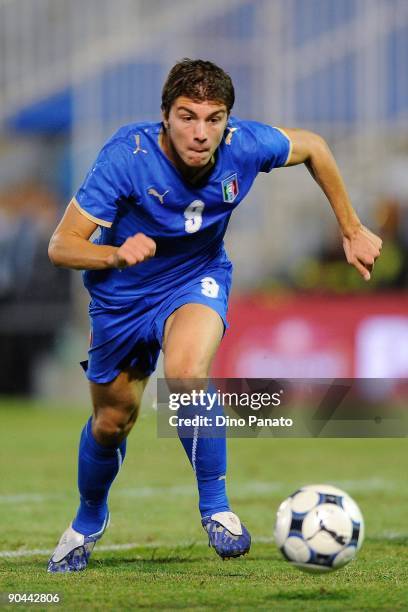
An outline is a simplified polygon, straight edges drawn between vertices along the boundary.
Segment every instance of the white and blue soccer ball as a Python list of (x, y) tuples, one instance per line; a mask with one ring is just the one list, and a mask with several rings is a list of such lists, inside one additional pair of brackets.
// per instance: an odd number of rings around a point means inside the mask
[(356, 502), (345, 492), (331, 485), (310, 485), (302, 487), (282, 502), (278, 510), (275, 527), (275, 540), (284, 557), (292, 564), (304, 570), (314, 572), (325, 572), (337, 569), (345, 565), (355, 557), (362, 544), (364, 536), (364, 522), (362, 514)]

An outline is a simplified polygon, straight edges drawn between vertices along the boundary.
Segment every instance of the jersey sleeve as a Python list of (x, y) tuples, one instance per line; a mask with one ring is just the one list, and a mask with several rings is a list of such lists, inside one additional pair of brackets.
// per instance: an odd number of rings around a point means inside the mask
[(292, 147), (291, 141), (287, 134), (280, 128), (274, 127), (264, 124), (254, 122), (253, 127), (257, 145), (259, 171), (264, 172), (269, 172), (274, 168), (285, 166), (289, 160)]
[(117, 212), (117, 202), (122, 198), (126, 198), (132, 195), (133, 189), (129, 168), (130, 163), (129, 156), (125, 145), (115, 144), (109, 144), (102, 150), (92, 168), (88, 173), (83, 183), (73, 199), (75, 205), (86, 217), (100, 226), (111, 227)]

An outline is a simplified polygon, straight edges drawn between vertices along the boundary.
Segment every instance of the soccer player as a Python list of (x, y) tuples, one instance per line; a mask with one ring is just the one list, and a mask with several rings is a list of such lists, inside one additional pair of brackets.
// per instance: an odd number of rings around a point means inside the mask
[[(245, 197), (258, 173), (278, 167), (305, 164), (328, 198), (340, 226), (347, 261), (356, 267), (365, 280), (369, 280), (374, 261), (380, 255), (381, 239), (364, 227), (353, 209), (334, 159), (325, 141), (316, 134), (299, 129), (284, 129), (231, 117), (235, 91), (229, 75), (209, 61), (184, 59), (172, 68), (162, 90), (162, 122), (138, 123), (122, 127), (103, 147), (80, 189), (70, 203), (50, 242), (49, 255), (54, 265), (84, 270), (84, 283), (90, 294), (91, 339), (88, 362), (84, 364), (89, 381), (94, 413), (83, 429), (79, 446), (78, 479), (80, 502), (75, 519), (62, 536), (47, 568), (51, 573), (84, 570), (96, 541), (102, 536), (109, 522), (108, 491), (125, 457), (126, 439), (136, 420), (144, 388), (163, 349), (165, 377), (188, 390), (191, 379), (208, 379), (212, 362), (227, 325), (226, 318), (232, 268), (222, 242), (232, 211)], [(249, 551), (251, 539), (247, 529), (231, 510), (226, 493), (226, 437), (180, 437), (197, 479), (201, 519), (211, 545), (222, 558), (237, 557)], [(99, 236), (89, 240), (98, 227)], [(286, 230), (291, 240), (291, 227)]]

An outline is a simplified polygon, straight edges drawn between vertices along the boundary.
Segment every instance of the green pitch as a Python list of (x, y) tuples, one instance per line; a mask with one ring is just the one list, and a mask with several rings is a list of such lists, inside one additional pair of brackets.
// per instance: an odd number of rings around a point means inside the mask
[[(88, 569), (83, 573), (58, 576), (45, 573), (47, 558), (76, 510), (76, 448), (80, 430), (87, 417), (87, 410), (53, 409), (37, 405), (4, 402), (0, 403), (0, 578), (0, 608), (11, 609), (6, 602), (8, 593), (59, 593), (61, 604), (12, 606), (21, 609), (46, 610), (56, 606), (63, 610), (127, 610), (144, 609), (177, 610), (322, 610), (408, 610), (408, 530), (407, 443), (406, 439), (360, 440), (279, 440), (273, 439), (229, 440), (229, 493), (232, 506), (252, 533), (254, 541), (250, 554), (244, 558), (222, 562), (206, 544), (206, 536), (200, 525), (193, 475), (178, 440), (156, 438), (155, 414), (145, 411), (130, 437), (126, 462), (112, 489), (110, 507), (112, 515), (111, 527), (96, 547)], [(347, 490), (360, 505), (366, 520), (366, 540), (356, 561), (336, 573), (320, 576), (301, 573), (284, 561), (272, 541), (274, 514), (280, 501), (300, 485), (318, 482), (332, 483)]]

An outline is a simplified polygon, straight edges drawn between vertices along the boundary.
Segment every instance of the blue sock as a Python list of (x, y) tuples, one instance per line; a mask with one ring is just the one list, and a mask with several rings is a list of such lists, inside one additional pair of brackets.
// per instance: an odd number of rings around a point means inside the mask
[(126, 449), (126, 439), (122, 442), (119, 448), (103, 446), (96, 441), (92, 433), (92, 416), (82, 430), (79, 448), (78, 469), (78, 486), (80, 494), (80, 505), (72, 525), (75, 530), (85, 535), (91, 535), (101, 530), (108, 511), (107, 500), (110, 487), (118, 472), (125, 457)]
[[(193, 427), (189, 428), (183, 427), (178, 428), (179, 437), (195, 473), (198, 485), (199, 499), (199, 509), (202, 517), (211, 515), (217, 512), (228, 511), (230, 507), (226, 493), (226, 470), (227, 466), (226, 455), (226, 429), (215, 425), (215, 416), (224, 414), (222, 407), (217, 402), (209, 412), (201, 407), (197, 408), (190, 406), (185, 409), (179, 408), (178, 415), (191, 417), (196, 414), (207, 416), (212, 419), (212, 424), (207, 426)], [(216, 392), (213, 387), (209, 385), (208, 392)]]

